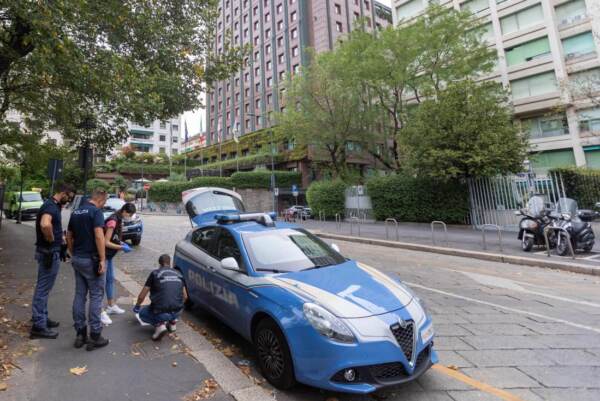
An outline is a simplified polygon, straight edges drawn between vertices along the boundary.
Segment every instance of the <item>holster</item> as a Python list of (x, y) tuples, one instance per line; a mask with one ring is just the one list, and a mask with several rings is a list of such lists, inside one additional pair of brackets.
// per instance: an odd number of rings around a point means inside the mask
[(53, 261), (54, 253), (55, 252), (50, 249), (40, 248), (38, 248), (38, 252), (42, 255), (42, 262), (44, 267), (51, 270)]

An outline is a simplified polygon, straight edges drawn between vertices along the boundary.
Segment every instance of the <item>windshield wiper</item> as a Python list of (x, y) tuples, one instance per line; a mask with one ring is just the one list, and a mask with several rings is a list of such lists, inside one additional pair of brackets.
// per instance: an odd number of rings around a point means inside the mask
[(274, 269), (256, 269), (256, 271), (268, 272), (279, 273), (283, 273), (285, 272), (280, 270)]
[(311, 270), (316, 269), (330, 266), (334, 265), (331, 263), (327, 263), (329, 264), (325, 264), (315, 265), (315, 266), (304, 269), (301, 270), (303, 271)]

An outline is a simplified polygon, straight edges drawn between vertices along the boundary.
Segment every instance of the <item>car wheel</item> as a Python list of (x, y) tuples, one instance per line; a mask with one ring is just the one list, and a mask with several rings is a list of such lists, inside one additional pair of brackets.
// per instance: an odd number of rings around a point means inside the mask
[(259, 366), (264, 377), (273, 385), (277, 388), (284, 390), (288, 389), (294, 386), (296, 382), (294, 374), (293, 364), (287, 342), (283, 334), (278, 326), (273, 320), (266, 318), (259, 322), (254, 334), (254, 342), (258, 357)]
[(137, 237), (131, 240), (131, 241), (134, 246), (136, 246), (140, 245), (141, 241), (141, 237)]

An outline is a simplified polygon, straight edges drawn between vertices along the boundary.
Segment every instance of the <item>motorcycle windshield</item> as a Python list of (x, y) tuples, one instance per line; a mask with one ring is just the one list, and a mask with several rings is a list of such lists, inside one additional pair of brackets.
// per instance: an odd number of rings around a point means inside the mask
[(557, 204), (557, 212), (560, 213), (567, 213), (571, 215), (573, 217), (577, 215), (577, 212), (578, 208), (577, 203), (574, 199), (568, 198), (560, 198)]
[(528, 212), (530, 216), (534, 217), (538, 217), (542, 215), (542, 214), (545, 209), (545, 200), (543, 197), (539, 196), (534, 196), (528, 201), (527, 206)]

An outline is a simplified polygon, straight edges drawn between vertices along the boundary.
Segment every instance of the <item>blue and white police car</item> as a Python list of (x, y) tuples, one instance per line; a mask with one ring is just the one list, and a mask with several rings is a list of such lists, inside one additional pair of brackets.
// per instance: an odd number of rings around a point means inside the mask
[(355, 393), (369, 393), (379, 388), (415, 380), (439, 360), (433, 346), (434, 331), (431, 319), (418, 298), (398, 279), (359, 262), (343, 257), (335, 245), (330, 246), (304, 229), (292, 224), (274, 221), (274, 215), (266, 213), (246, 213), (241, 196), (233, 191), (219, 188), (200, 188), (184, 192), (182, 200), (195, 228), (176, 246), (174, 264), (184, 275), (192, 302), (211, 312), (241, 335), (254, 344), (260, 368), (266, 379), (277, 388), (286, 389), (298, 382), (328, 390)]

